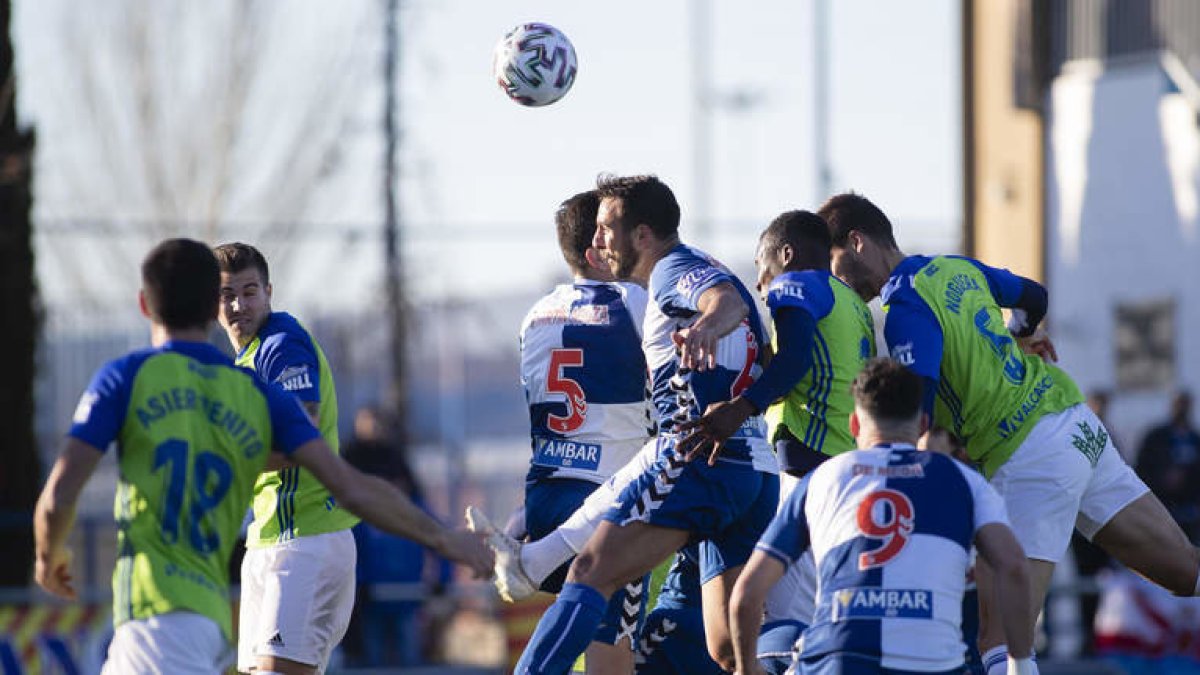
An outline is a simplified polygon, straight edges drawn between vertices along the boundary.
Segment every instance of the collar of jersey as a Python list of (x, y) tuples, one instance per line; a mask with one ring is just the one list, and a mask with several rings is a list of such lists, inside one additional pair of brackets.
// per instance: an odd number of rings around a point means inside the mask
[(870, 449), (907, 450), (914, 450), (918, 449), (912, 444), (906, 443), (881, 443), (871, 447)]

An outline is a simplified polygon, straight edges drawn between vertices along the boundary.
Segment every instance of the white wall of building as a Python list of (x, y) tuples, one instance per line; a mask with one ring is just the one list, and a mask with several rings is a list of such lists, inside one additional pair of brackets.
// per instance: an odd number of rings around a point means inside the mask
[[(1061, 362), (1084, 389), (1105, 388), (1115, 391), (1109, 422), (1129, 453), (1147, 426), (1164, 419), (1170, 394), (1178, 387), (1200, 387), (1200, 255), (1197, 204), (1200, 199), (1200, 135), (1196, 108), (1179, 90), (1156, 56), (1104, 68), (1092, 63), (1072, 63), (1051, 86), (1047, 110), (1047, 276), (1051, 297), (1051, 333), (1056, 339)], [(1117, 390), (1114, 313), (1117, 304), (1175, 300), (1175, 378), (1140, 391)]]

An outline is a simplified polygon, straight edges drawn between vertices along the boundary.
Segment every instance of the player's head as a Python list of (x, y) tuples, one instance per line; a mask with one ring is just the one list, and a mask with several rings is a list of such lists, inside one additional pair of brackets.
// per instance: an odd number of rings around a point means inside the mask
[(206, 330), (218, 311), (220, 277), (217, 262), (207, 245), (194, 240), (178, 238), (165, 240), (152, 249), (142, 262), (141, 271), (142, 278), (141, 303), (143, 311), (154, 323), (173, 330), (196, 329)]
[(831, 236), (831, 266), (833, 273), (844, 281), (867, 301), (877, 296), (889, 277), (893, 266), (891, 262), (899, 250), (894, 237), (892, 225), (882, 210), (864, 197), (851, 191), (830, 197), (817, 211), (828, 223)]
[(793, 210), (778, 215), (761, 234), (755, 256), (755, 264), (757, 271), (757, 289), (764, 299), (770, 284), (776, 276), (786, 271), (829, 270), (831, 241), (828, 226), (821, 217), (809, 211)]
[(600, 199), (596, 222), (596, 233), (593, 245), (603, 252), (611, 270), (618, 279), (630, 279), (645, 253), (661, 249), (663, 244), (676, 242), (681, 211), (672, 191), (654, 175), (624, 176), (601, 175), (597, 180), (596, 192)]
[(596, 218), (600, 200), (595, 190), (577, 194), (566, 200), (558, 208), (555, 219), (559, 246), (566, 262), (575, 275), (600, 280), (612, 280), (612, 274), (604, 260), (593, 244), (596, 228)]
[(901, 442), (914, 443), (924, 431), (926, 421), (921, 407), (923, 385), (920, 377), (895, 360), (883, 357), (869, 360), (853, 381), (852, 387), (855, 409), (850, 418), (851, 433), (855, 436), (861, 446), (879, 442)]
[(270, 301), (272, 289), (269, 277), (269, 268), (265, 258), (255, 247), (242, 243), (226, 243), (212, 249), (220, 266), (220, 306), (219, 321), (231, 340), (236, 346), (241, 347), (251, 341), (265, 323), (271, 312)]

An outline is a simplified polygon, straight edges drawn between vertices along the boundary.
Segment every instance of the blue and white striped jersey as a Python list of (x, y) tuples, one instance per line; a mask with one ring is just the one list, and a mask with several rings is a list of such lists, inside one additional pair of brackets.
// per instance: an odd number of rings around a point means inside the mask
[(791, 566), (811, 544), (816, 563), (818, 582), (815, 615), (804, 637), (803, 659), (838, 652), (878, 657), (881, 667), (914, 671), (945, 671), (963, 665), (964, 649), (961, 633), (961, 604), (975, 531), (990, 522), (1008, 523), (1004, 505), (998, 494), (977, 472), (946, 456), (899, 445), (852, 451), (831, 459), (814, 471), (807, 490), (795, 490), (758, 543), (758, 548)]
[(645, 360), (641, 348), (641, 328), (647, 300), (645, 289), (631, 284), (578, 279), (571, 285), (561, 285), (537, 302), (524, 319), (521, 330), (521, 378), (530, 412), (532, 458), (527, 483), (548, 478), (572, 478), (601, 483), (635, 455), (652, 433)]
[[(658, 416), (659, 433), (670, 433), (679, 422), (699, 417), (710, 403), (731, 400), (749, 387), (762, 372), (762, 356), (765, 342), (763, 326), (753, 297), (737, 277), (722, 264), (699, 250), (680, 244), (657, 262), (651, 274), (649, 286), (650, 301), (645, 318), (643, 345), (651, 376), (653, 400)], [(701, 293), (723, 282), (732, 283), (749, 307), (749, 314), (740, 327), (718, 340), (716, 368), (701, 372), (680, 372), (678, 352), (672, 334), (691, 325), (699, 313), (697, 305)], [(753, 416), (726, 443), (718, 461), (752, 463), (760, 471), (777, 472), (777, 463), (766, 437), (766, 425), (762, 416)]]

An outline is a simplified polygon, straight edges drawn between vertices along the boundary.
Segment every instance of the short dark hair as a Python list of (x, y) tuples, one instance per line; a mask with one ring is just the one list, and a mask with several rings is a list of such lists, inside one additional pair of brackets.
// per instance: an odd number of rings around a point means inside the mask
[(646, 224), (659, 239), (666, 240), (677, 236), (680, 217), (680, 209), (672, 190), (654, 175), (624, 176), (601, 174), (597, 179), (596, 192), (601, 200), (608, 198), (621, 200), (626, 226), (632, 227), (641, 224)]
[(262, 253), (252, 246), (241, 242), (220, 244), (212, 249), (220, 266), (220, 271), (229, 274), (235, 274), (253, 268), (259, 271), (264, 285), (270, 283), (268, 263)]
[(596, 217), (600, 200), (596, 191), (591, 190), (577, 194), (562, 202), (556, 213), (555, 220), (559, 246), (568, 265), (574, 272), (581, 272), (587, 269), (586, 251), (591, 247), (596, 227)]
[(817, 211), (828, 223), (833, 247), (845, 247), (850, 231), (858, 231), (878, 242), (889, 246), (894, 249), (898, 248), (894, 236), (892, 224), (880, 208), (861, 195), (850, 191), (832, 196)]
[(163, 241), (148, 253), (141, 265), (143, 295), (151, 317), (166, 327), (174, 329), (204, 328), (217, 317), (220, 294), (220, 272), (214, 253), (206, 244), (190, 239), (177, 238)]
[(920, 377), (897, 361), (886, 357), (878, 357), (868, 360), (853, 382), (852, 388), (855, 404), (874, 419), (883, 421), (906, 422), (916, 417), (922, 406), (923, 384)]
[(790, 245), (803, 262), (803, 268), (829, 269), (829, 262), (831, 243), (829, 228), (824, 219), (818, 215), (804, 210), (794, 210), (785, 212), (776, 217), (760, 235), (760, 248), (764, 253), (773, 254), (785, 245)]

